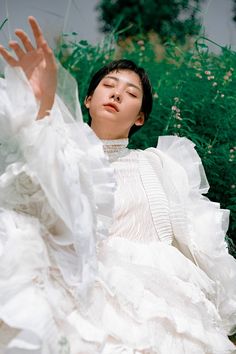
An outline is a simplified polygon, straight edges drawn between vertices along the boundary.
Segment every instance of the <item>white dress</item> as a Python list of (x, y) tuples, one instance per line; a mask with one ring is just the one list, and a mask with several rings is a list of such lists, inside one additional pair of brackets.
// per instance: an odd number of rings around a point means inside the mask
[(203, 196), (208, 187), (200, 161), (192, 143), (185, 138), (161, 137), (156, 149), (138, 150), (127, 150), (127, 140), (99, 141), (87, 125), (69, 119), (70, 113), (58, 97), (49, 117), (36, 122), (37, 103), (21, 70), (8, 68), (0, 84), (0, 321), (0, 353), (70, 354), (222, 354), (235, 353), (236, 349), (226, 336), (235, 332), (236, 316), (236, 261), (229, 255), (224, 238), (227, 227), (228, 211), (223, 210)]

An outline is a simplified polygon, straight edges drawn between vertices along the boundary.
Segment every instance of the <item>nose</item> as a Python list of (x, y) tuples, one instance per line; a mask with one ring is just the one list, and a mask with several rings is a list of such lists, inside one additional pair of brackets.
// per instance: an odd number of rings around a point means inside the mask
[(119, 102), (120, 104), (121, 100), (121, 96), (120, 92), (116, 92), (112, 94), (111, 98), (115, 100), (113, 101)]

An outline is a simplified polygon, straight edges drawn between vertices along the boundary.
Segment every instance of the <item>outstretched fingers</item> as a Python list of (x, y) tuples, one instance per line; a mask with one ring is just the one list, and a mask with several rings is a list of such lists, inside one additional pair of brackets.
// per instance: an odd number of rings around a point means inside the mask
[(10, 41), (9, 43), (10, 49), (11, 47), (14, 51), (18, 59), (20, 60), (24, 57), (25, 53), (18, 43), (15, 41)]
[(57, 67), (55, 58), (53, 52), (49, 46), (44, 36), (40, 26), (39, 25), (37, 21), (33, 16), (29, 16), (28, 19), (30, 25), (33, 33), (36, 45), (38, 49), (40, 48), (43, 50), (44, 56), (45, 61), (48, 68), (52, 70), (56, 70)]
[(11, 66), (19, 66), (19, 64), (18, 60), (15, 59), (4, 47), (0, 45), (0, 53), (7, 63)]
[(34, 17), (33, 16), (29, 16), (28, 19), (30, 25), (34, 36), (37, 48), (42, 48), (42, 46), (46, 40), (44, 38), (43, 33), (38, 23)]
[[(31, 15), (28, 19), (30, 25), (32, 30), (36, 45), (37, 48), (41, 48), (42, 46), (42, 44), (45, 40), (41, 29), (35, 18), (32, 16)], [(20, 39), (26, 51), (26, 52), (30, 52), (35, 50), (35, 49), (28, 36), (22, 29), (17, 29), (15, 32), (16, 36)]]
[(57, 66), (54, 54), (52, 50), (48, 45), (46, 41), (44, 41), (41, 46), (42, 49), (44, 54), (44, 58), (46, 63), (46, 66), (51, 70), (56, 70), (57, 68)]
[(28, 36), (23, 30), (19, 29), (18, 28), (15, 32), (15, 33), (17, 36), (21, 41), (27, 53), (28, 52), (33, 51), (34, 49), (34, 48)]

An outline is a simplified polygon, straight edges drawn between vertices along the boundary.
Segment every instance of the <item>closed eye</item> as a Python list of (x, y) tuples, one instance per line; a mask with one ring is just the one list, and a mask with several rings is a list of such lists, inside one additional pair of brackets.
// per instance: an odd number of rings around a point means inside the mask
[(104, 86), (107, 87), (114, 87), (114, 85), (110, 84), (104, 83)]
[(138, 96), (130, 92), (128, 92), (129, 95), (136, 98)]

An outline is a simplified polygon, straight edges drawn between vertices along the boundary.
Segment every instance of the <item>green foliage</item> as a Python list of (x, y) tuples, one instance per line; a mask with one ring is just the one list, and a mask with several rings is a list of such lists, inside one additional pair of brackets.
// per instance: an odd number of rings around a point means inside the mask
[(113, 59), (115, 54), (115, 44), (113, 36), (109, 36), (105, 38), (103, 42), (96, 46), (91, 45), (86, 41), (76, 41), (76, 33), (72, 33), (72, 35), (66, 34), (64, 35), (55, 52), (56, 56), (61, 63), (72, 75), (78, 83), (79, 89), (80, 99), (82, 106), (83, 113), (85, 114), (86, 112), (84, 105), (82, 104), (86, 96), (86, 92), (92, 75), (101, 67)]
[(126, 28), (126, 30), (121, 35), (122, 38), (136, 35), (138, 33), (147, 33), (151, 31), (158, 33), (159, 35), (164, 41), (170, 38), (184, 41), (186, 36), (198, 34), (200, 29), (200, 23), (198, 17), (200, 4), (203, 0), (141, 0), (115, 0), (111, 1), (107, 0), (101, 0), (98, 5), (97, 8), (100, 14), (99, 19), (102, 24), (101, 29), (105, 33), (113, 31), (113, 29)]
[[(121, 47), (115, 45), (114, 41), (110, 38), (101, 45), (93, 46), (85, 42), (69, 43), (70, 54), (65, 43), (58, 53), (63, 64), (78, 80), (82, 105), (86, 93), (86, 89), (91, 75), (105, 63), (115, 58), (122, 57), (133, 60), (146, 69), (151, 79), (153, 87), (154, 107), (148, 122), (138, 133), (134, 134), (130, 141), (130, 147), (144, 149), (151, 146), (156, 146), (157, 137), (161, 135), (170, 135), (185, 136), (193, 141), (204, 165), (208, 180), (211, 187), (207, 196), (213, 201), (220, 203), (222, 208), (230, 209), (231, 213), (229, 230), (227, 237), (230, 252), (236, 256), (235, 242), (236, 220), (236, 95), (236, 53), (224, 47), (220, 55), (209, 54), (205, 40), (198, 40), (193, 48), (186, 50), (177, 47), (171, 43), (166, 44), (162, 49), (165, 53), (164, 58), (158, 61), (154, 43), (140, 37), (138, 41), (130, 42), (128, 46)], [(65, 57), (62, 52), (66, 51)]]

